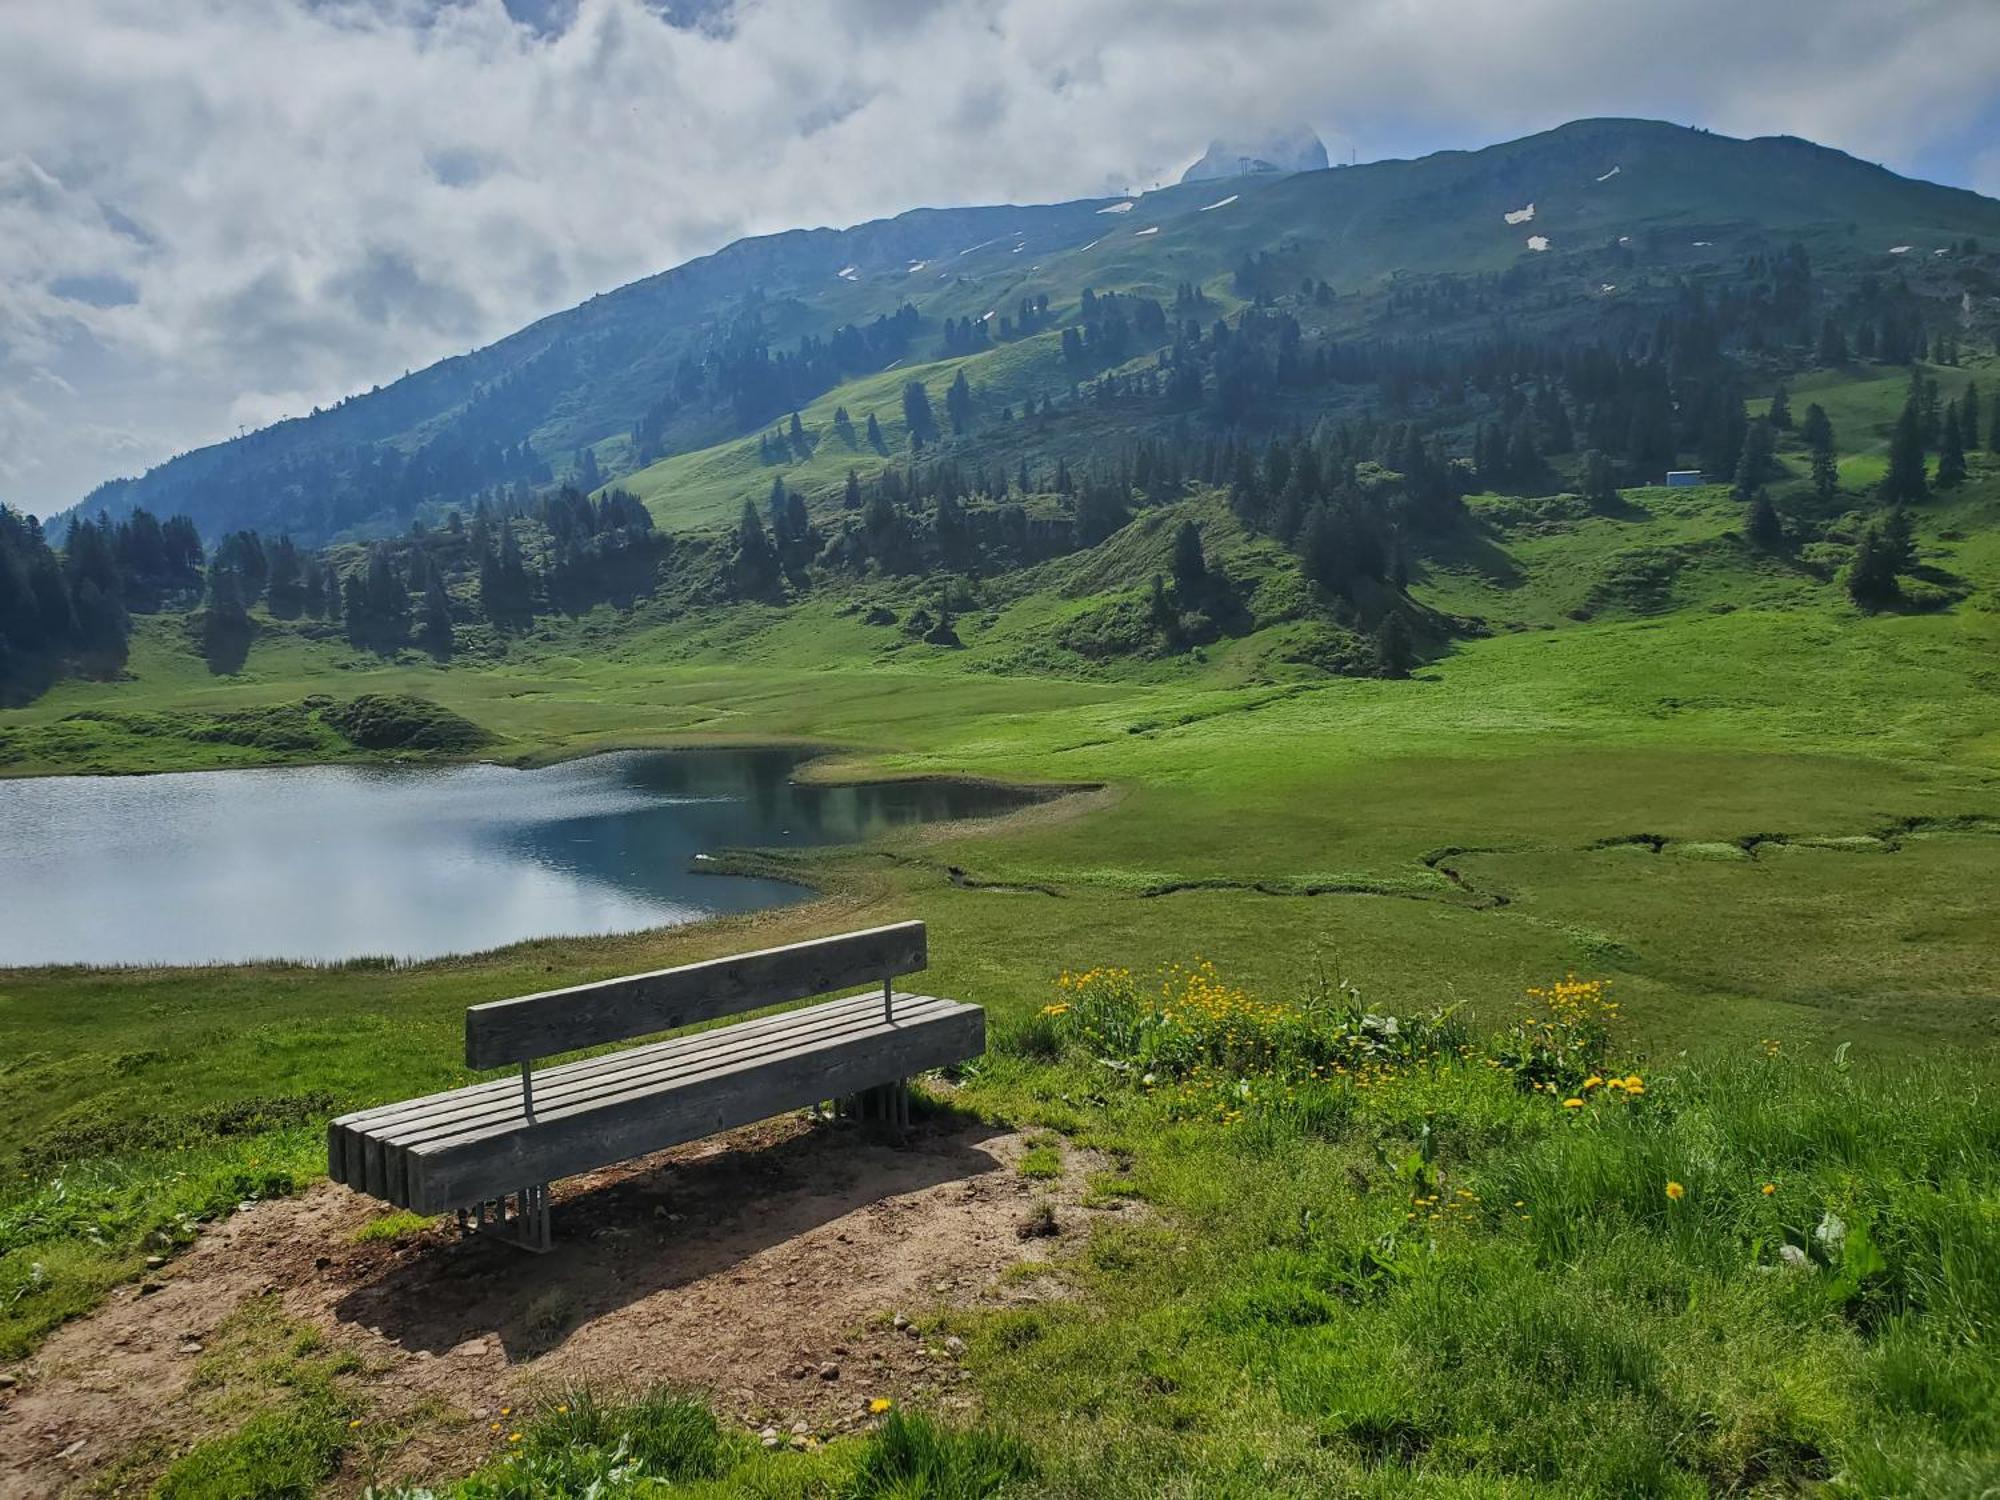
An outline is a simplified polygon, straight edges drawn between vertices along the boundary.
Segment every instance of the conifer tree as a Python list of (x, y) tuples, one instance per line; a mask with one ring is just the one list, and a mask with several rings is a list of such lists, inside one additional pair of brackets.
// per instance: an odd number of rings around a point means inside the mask
[(1172, 566), (1177, 596), (1185, 607), (1198, 599), (1205, 593), (1207, 582), (1207, 569), (1199, 528), (1191, 521), (1183, 521), (1176, 532)]
[(1414, 652), (1408, 626), (1400, 609), (1393, 609), (1384, 617), (1376, 638), (1377, 668), (1380, 676), (1397, 679), (1406, 678), (1414, 661)]
[(1881, 536), (1873, 526), (1862, 533), (1847, 573), (1847, 590), (1856, 605), (1872, 610), (1893, 606), (1900, 596), (1893, 559)]
[(1966, 479), (1967, 469), (1958, 404), (1954, 402), (1947, 407), (1942, 426), (1936, 476), (1937, 487), (1941, 489), (1953, 489)]
[(1920, 412), (1915, 396), (1906, 402), (1892, 435), (1887, 468), (1878, 490), (1881, 499), (1892, 504), (1920, 503), (1928, 497)]
[(970, 388), (962, 367), (947, 390), (946, 401), (947, 414), (954, 436), (962, 436), (969, 431), (971, 423), (971, 401)]
[(1788, 392), (1784, 383), (1780, 382), (1774, 390), (1766, 420), (1773, 430), (1783, 432), (1792, 431), (1793, 422), (1789, 407)]
[(1771, 429), (1767, 421), (1759, 420), (1750, 423), (1745, 429), (1742, 447), (1734, 476), (1733, 493), (1737, 499), (1747, 502), (1754, 497), (1771, 472), (1773, 442)]
[(1746, 526), (1747, 535), (1753, 545), (1766, 552), (1776, 552), (1783, 549), (1785, 536), (1781, 518), (1767, 493), (1760, 488), (1752, 502)]
[(1582, 498), (1595, 508), (1604, 509), (1617, 505), (1620, 497), (1615, 482), (1613, 467), (1609, 459), (1601, 450), (1591, 449), (1584, 455), (1581, 478)]
[(777, 583), (777, 558), (753, 502), (745, 499), (737, 531), (737, 545), (734, 567), (738, 590), (746, 595), (755, 596), (768, 593)]
[(905, 383), (902, 396), (905, 425), (912, 438), (920, 442), (929, 440), (936, 434), (936, 418), (927, 392), (921, 381), (911, 380)]

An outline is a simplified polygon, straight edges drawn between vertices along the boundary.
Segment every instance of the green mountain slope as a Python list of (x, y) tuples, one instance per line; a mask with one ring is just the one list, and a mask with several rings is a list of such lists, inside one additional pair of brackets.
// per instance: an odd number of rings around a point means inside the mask
[[(581, 449), (592, 449), (586, 478), (614, 477), (747, 436), (796, 409), (894, 407), (895, 373), (945, 353), (947, 320), (997, 327), (1027, 299), (1048, 298), (1048, 316), (1026, 343), (980, 353), (972, 379), (1000, 399), (1062, 397), (1076, 377), (1053, 356), (1085, 287), (1169, 300), (1183, 283), (1206, 288), (1225, 312), (1250, 291), (1237, 273), (1248, 263), (1273, 288), (1324, 280), (1332, 296), (1320, 320), (1347, 335), (1452, 337), (1506, 318), (1523, 332), (1576, 338), (1642, 327), (1676, 277), (1801, 240), (1823, 277), (1927, 273), (1923, 262), (1972, 238), (2000, 242), (2000, 202), (1898, 176), (1795, 138), (1741, 141), (1654, 122), (1595, 119), (1484, 150), (1301, 174), (1174, 186), (1130, 200), (919, 211), (845, 230), (808, 230), (748, 240), (543, 320), (498, 343), (337, 405), (100, 487), (79, 510), (188, 512), (207, 536), (244, 527), (316, 541), (402, 529), (411, 518), (513, 484), (540, 485), (576, 472)], [(632, 485), (651, 501), (682, 485), (697, 521), (723, 517), (740, 496), (724, 454), (643, 474)], [(1493, 278), (1474, 305), (1413, 315), (1394, 290), (1436, 276)], [(866, 330), (909, 306), (896, 337), (831, 354), (839, 329)]]

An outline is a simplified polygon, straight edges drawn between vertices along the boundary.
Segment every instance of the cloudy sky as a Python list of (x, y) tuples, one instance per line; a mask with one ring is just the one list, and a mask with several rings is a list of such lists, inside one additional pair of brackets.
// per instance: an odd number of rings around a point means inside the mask
[(2000, 195), (2000, 12), (1995, 0), (1662, 0), (1609, 7), (1595, 0), (267, 0), (0, 0), (0, 500), (46, 514), (100, 481), (485, 343), (540, 315), (753, 232), (859, 221), (923, 204), (1051, 200), (1153, 185), (1199, 155), (1207, 139), (1299, 120), (1319, 129), (1334, 156), (1366, 159), (1483, 144), (1592, 114), (1652, 115), (1736, 134), (1797, 133), (1906, 171)]

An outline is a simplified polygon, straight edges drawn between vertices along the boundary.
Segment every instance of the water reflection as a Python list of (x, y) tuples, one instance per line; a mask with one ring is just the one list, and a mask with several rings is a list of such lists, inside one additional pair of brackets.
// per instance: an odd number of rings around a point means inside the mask
[(270, 957), (328, 960), (380, 953), (410, 958), (488, 948), (534, 936), (624, 931), (782, 904), (807, 894), (783, 882), (696, 874), (693, 856), (727, 847), (783, 847), (854, 841), (896, 824), (985, 814), (1019, 804), (1020, 792), (944, 781), (827, 788), (793, 782), (800, 756), (782, 749), (616, 754), (528, 772), (484, 765), (428, 770), (327, 767), (110, 778), (43, 778), (0, 782), (0, 966), (63, 963), (204, 963)]

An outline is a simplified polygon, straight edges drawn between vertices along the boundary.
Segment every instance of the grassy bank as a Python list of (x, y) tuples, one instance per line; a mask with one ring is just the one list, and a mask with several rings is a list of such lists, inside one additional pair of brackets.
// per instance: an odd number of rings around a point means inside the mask
[[(1609, 993), (1589, 982), (1558, 987), (1480, 1043), (1454, 1013), (1388, 1022), (1344, 990), (1253, 997), (1201, 965), (1159, 977), (1094, 970), (1006, 1029), (957, 1102), (1055, 1126), (1048, 1153), (1094, 1150), (1108, 1163), (1094, 1190), (1128, 1205), (1057, 1271), (1069, 1294), (926, 1323), (929, 1336), (959, 1335), (986, 1415), (974, 1430), (890, 1414), (871, 1436), (774, 1454), (679, 1395), (552, 1392), (495, 1427), (488, 1463), (435, 1493), (468, 1499), (606, 1494), (829, 1496), (1703, 1495), (1716, 1493), (1977, 1494), (2000, 1478), (1990, 1436), (2000, 1415), (2000, 1094), (1992, 1052), (1873, 1062), (1769, 1042), (1670, 1067), (1635, 1066)], [(305, 1379), (241, 1431), (182, 1457), (173, 1475), (266, 1473), (241, 1458), (274, 1429), (318, 1423), (318, 1479), (365, 1470), (373, 1441), (360, 1384)]]

